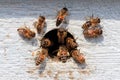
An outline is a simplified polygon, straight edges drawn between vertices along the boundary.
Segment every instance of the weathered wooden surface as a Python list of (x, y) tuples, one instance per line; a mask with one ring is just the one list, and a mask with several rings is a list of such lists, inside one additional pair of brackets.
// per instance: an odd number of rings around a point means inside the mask
[[(43, 0), (45, 1), (39, 0), (11, 0), (1, 0), (0, 3), (0, 80), (120, 80), (120, 48), (120, 14), (120, 1), (118, 0), (80, 0), (76, 1), (74, 0), (70, 1), (58, 0), (55, 1), (51, 0)], [(30, 41), (25, 41), (21, 39), (17, 33), (17, 28), (25, 24), (33, 28), (33, 23), (37, 18), (40, 14), (45, 14), (43, 15), (47, 17), (47, 24), (48, 26), (47, 31), (51, 30), (51, 29), (55, 28), (55, 19), (56, 9), (61, 9), (64, 5), (65, 2), (71, 13), (69, 28), (69, 31), (77, 37), (78, 37), (77, 41), (79, 44), (81, 51), (85, 54), (87, 66), (79, 65), (72, 59), (68, 60), (68, 62), (64, 63), (59, 62), (48, 59), (44, 62), (40, 66), (36, 67), (34, 62), (34, 58), (31, 53), (36, 49), (39, 47), (38, 42), (34, 39)], [(85, 20), (85, 16), (90, 16), (92, 13), (101, 18), (101, 24), (103, 27), (103, 37), (96, 39), (85, 40), (83, 36), (81, 27)]]

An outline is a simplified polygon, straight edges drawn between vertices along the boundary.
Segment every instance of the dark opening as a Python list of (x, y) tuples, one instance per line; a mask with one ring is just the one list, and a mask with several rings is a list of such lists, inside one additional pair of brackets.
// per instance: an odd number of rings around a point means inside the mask
[(59, 46), (64, 45), (66, 45), (66, 38), (69, 37), (74, 38), (72, 34), (71, 33), (67, 31), (67, 35), (64, 40), (65, 42), (62, 44), (58, 43), (58, 39), (57, 34), (58, 28), (51, 30), (44, 35), (43, 38), (49, 38), (50, 40), (51, 42), (52, 40), (53, 45), (49, 47), (48, 48), (48, 52), (50, 57), (52, 57), (56, 56), (57, 52), (54, 51), (57, 51), (59, 48)]

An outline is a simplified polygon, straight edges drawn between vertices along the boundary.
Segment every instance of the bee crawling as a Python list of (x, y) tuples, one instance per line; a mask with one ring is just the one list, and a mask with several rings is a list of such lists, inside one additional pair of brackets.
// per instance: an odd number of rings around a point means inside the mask
[(38, 51), (38, 54), (35, 60), (36, 65), (38, 65), (44, 61), (48, 55), (48, 50), (44, 48), (43, 47), (41, 51)]
[(35, 28), (36, 29), (38, 34), (44, 34), (46, 31), (47, 25), (45, 19), (45, 17), (43, 16), (39, 16), (38, 21), (34, 22), (33, 24)]
[(74, 49), (78, 47), (78, 44), (74, 41), (76, 40), (70, 37), (69, 36), (66, 40), (66, 46), (70, 52), (73, 48)]
[(58, 42), (62, 44), (65, 42), (64, 40), (67, 35), (67, 31), (63, 28), (59, 28), (57, 32)]
[(31, 39), (35, 37), (35, 32), (30, 30), (28, 27), (24, 26), (25, 27), (21, 27), (17, 29), (18, 32), (20, 36), (22, 36), (24, 38)]
[(72, 51), (71, 52), (73, 59), (74, 59), (78, 62), (82, 64), (85, 63), (85, 58), (83, 54), (79, 52), (81, 51), (78, 50), (76, 49)]
[(53, 44), (52, 41), (49, 40), (51, 39), (45, 38), (44, 37), (41, 41), (41, 47), (42, 47), (46, 48), (51, 46)]
[(94, 38), (99, 36), (102, 35), (103, 32), (102, 29), (99, 24), (100, 24), (101, 21), (100, 18), (96, 17), (96, 18), (92, 16), (94, 15), (92, 15), (89, 20), (84, 23), (82, 27), (84, 29), (83, 32), (84, 36), (88, 38)]
[(67, 48), (64, 46), (60, 46), (58, 51), (57, 56), (61, 62), (62, 61), (64, 63), (65, 63), (70, 55)]
[(62, 27), (66, 28), (66, 27), (69, 22), (69, 12), (67, 8), (65, 7), (63, 8), (58, 12), (57, 16), (56, 25), (57, 27), (61, 25), (62, 24), (61, 28)]

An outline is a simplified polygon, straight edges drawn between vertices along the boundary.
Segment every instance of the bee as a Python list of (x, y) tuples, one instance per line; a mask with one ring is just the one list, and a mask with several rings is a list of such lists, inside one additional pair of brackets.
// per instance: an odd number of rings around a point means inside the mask
[(73, 59), (74, 59), (78, 62), (82, 64), (85, 63), (85, 58), (83, 54), (79, 52), (81, 51), (78, 50), (76, 49), (72, 51), (71, 52)]
[(67, 61), (67, 60), (70, 55), (67, 48), (64, 46), (60, 46), (58, 50), (57, 56), (59, 59), (59, 60), (63, 62), (63, 63)]
[(38, 65), (44, 61), (48, 55), (48, 50), (44, 48), (43, 47), (41, 51), (38, 51), (38, 54), (35, 60), (36, 65)]
[(96, 17), (96, 18), (92, 15), (89, 19), (89, 20), (85, 22), (82, 26), (83, 29), (88, 29), (90, 27), (97, 27), (101, 21), (100, 18)]
[(45, 19), (45, 17), (43, 16), (39, 16), (38, 21), (34, 22), (33, 24), (35, 28), (36, 29), (38, 34), (44, 34), (46, 30), (47, 26)]
[(93, 15), (92, 17), (90, 17), (91, 26), (93, 27), (97, 27), (98, 26), (100, 22), (100, 18), (96, 17), (96, 19)]
[(82, 27), (84, 30), (89, 28), (91, 26), (91, 22), (90, 21), (86, 21), (82, 26)]
[(43, 38), (41, 41), (41, 47), (47, 48), (48, 47), (52, 46), (52, 41), (51, 41), (47, 38)]
[(68, 14), (68, 9), (65, 7), (63, 8), (58, 12), (57, 17), (56, 26), (58, 27), (63, 21), (68, 22), (66, 21), (65, 20), (65, 19)]
[(65, 37), (67, 36), (67, 31), (63, 28), (59, 28), (57, 32), (58, 42), (59, 43), (63, 44), (64, 42)]
[(82, 27), (84, 29), (83, 32), (84, 36), (88, 38), (93, 38), (97, 37), (103, 33), (103, 32), (100, 26), (99, 25), (101, 21), (100, 18), (96, 17), (95, 17), (92, 15), (89, 20), (84, 23)]
[(35, 32), (29, 29), (28, 27), (24, 26), (25, 27), (21, 27), (17, 29), (18, 32), (20, 36), (22, 36), (24, 38), (31, 39), (35, 37)]
[(71, 50), (74, 49), (78, 47), (78, 45), (73, 38), (69, 37), (66, 39), (66, 47), (69, 49), (67, 50)]
[(83, 33), (85, 37), (92, 38), (98, 37), (98, 36), (102, 35), (103, 32), (101, 28), (99, 28), (95, 27), (95, 28), (92, 29), (92, 28), (84, 30)]

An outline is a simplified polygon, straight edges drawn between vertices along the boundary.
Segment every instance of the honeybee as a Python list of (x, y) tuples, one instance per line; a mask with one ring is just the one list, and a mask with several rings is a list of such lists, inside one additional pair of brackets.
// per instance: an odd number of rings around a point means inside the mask
[(58, 40), (58, 42), (63, 44), (64, 42), (64, 40), (67, 35), (67, 31), (63, 28), (59, 28), (57, 32)]
[(74, 59), (78, 62), (82, 64), (83, 63), (85, 63), (85, 58), (83, 54), (81, 53), (80, 52), (80, 51), (76, 49), (77, 50), (73, 50), (71, 53), (73, 58)]
[(100, 21), (101, 22), (100, 18), (96, 17), (96, 18), (92, 15), (89, 20), (84, 23), (82, 27), (84, 29), (83, 33), (85, 37), (89, 38), (93, 38), (97, 37), (103, 33), (102, 29), (99, 25)]
[(59, 60), (63, 62), (63, 63), (67, 61), (67, 60), (70, 55), (67, 48), (64, 46), (60, 46), (58, 50), (57, 56), (59, 59)]
[(35, 60), (36, 65), (38, 65), (43, 62), (48, 55), (48, 50), (44, 48), (43, 47), (41, 51), (38, 51), (38, 54)]
[(41, 41), (41, 47), (42, 47), (46, 48), (51, 46), (52, 44), (52, 42), (47, 38), (43, 38)]
[(45, 19), (45, 17), (43, 16), (39, 16), (38, 21), (34, 22), (33, 24), (35, 28), (36, 29), (38, 34), (44, 34), (46, 30), (47, 26)]
[(69, 37), (66, 39), (66, 47), (69, 49), (67, 50), (71, 50), (74, 49), (78, 47), (78, 45), (73, 38)]
[(56, 26), (58, 27), (62, 22), (67, 23), (68, 22), (66, 18), (68, 15), (68, 9), (65, 7), (63, 8), (59, 11), (57, 15)]
[(100, 18), (96, 17), (96, 19), (93, 15), (89, 18), (91, 19), (87, 19), (89, 20), (85, 22), (82, 27), (84, 29), (88, 29), (90, 27), (97, 27), (101, 21)]
[(17, 29), (18, 32), (20, 36), (22, 36), (24, 38), (31, 39), (35, 37), (35, 32), (29, 29), (28, 27), (24, 26), (25, 27), (21, 27)]

